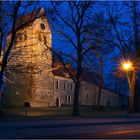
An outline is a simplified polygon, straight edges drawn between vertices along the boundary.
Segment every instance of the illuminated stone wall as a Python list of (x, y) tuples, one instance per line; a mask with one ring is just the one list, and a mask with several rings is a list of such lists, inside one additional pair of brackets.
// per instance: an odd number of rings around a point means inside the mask
[[(52, 73), (50, 72), (52, 67), (52, 55), (49, 49), (50, 48), (52, 47), (52, 37), (50, 29), (48, 22), (46, 18), (39, 18), (34, 21), (34, 22), (22, 29), (17, 32), (15, 42), (8, 61), (8, 66), (6, 72), (6, 94), (5, 99), (6, 105), (20, 106), (24, 106), (23, 105), (25, 101), (30, 101), (32, 107), (52, 106), (54, 104), (53, 101), (53, 90), (52, 92), (53, 82)], [(7, 41), (10, 37), (10, 35), (9, 34)]]

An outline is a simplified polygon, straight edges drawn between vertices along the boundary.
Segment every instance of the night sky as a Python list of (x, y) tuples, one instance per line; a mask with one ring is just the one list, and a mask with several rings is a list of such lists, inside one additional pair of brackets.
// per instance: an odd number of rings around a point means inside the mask
[[(56, 50), (61, 50), (63, 52), (68, 53), (73, 51), (73, 49), (70, 45), (68, 41), (65, 39), (59, 34), (53, 29), (55, 28), (61, 29), (60, 28), (66, 32), (67, 32), (73, 37), (71, 30), (70, 30), (64, 26), (63, 29), (62, 27), (58, 27), (58, 25), (54, 25), (56, 24), (51, 20), (50, 20), (48, 16), (48, 19), (51, 27), (52, 33), (52, 44), (53, 48), (58, 49)], [(104, 65), (104, 79), (105, 83), (108, 87), (109, 88), (114, 88), (113, 86), (112, 75), (112, 71), (116, 65), (115, 61), (113, 59), (114, 55), (118, 55), (120, 53), (118, 49), (117, 48), (111, 51), (113, 52), (111, 53), (106, 57), (106, 61)], [(105, 17), (107, 16), (106, 10), (103, 5), (104, 3), (104, 1), (96, 1), (92, 9), (92, 13), (98, 13), (103, 12)], [(127, 8), (124, 8), (124, 7), (121, 1), (118, 1), (118, 10), (121, 9), (120, 13), (119, 13), (122, 18), (120, 19), (123, 21), (129, 21), (129, 14), (126, 14), (127, 10)], [(49, 1), (39, 1), (38, 5), (37, 3), (37, 8), (43, 7), (45, 10), (47, 15), (48, 15), (47, 11), (51, 6)], [(60, 11), (67, 14), (69, 12), (65, 6), (65, 3), (63, 7), (62, 5)], [(31, 12), (34, 8), (33, 6), (26, 10), (26, 14), (27, 13)], [(23, 9), (21, 7), (20, 11), (19, 16), (23, 13)], [(122, 30), (120, 25), (119, 29), (121, 32), (125, 29), (123, 29)], [(6, 11), (8, 7), (5, 7), (5, 9)], [(114, 2), (110, 3), (113, 4), (113, 3)]]

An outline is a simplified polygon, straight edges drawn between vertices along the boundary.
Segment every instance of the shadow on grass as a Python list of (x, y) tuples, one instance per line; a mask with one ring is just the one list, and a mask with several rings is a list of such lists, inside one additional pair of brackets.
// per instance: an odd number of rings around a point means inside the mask
[[(67, 106), (65, 107), (58, 107), (40, 108), (29, 108), (27, 114), (28, 118), (38, 118), (53, 119), (57, 119), (72, 118), (72, 106)], [(94, 109), (93, 110), (93, 106), (80, 106), (80, 117), (85, 118), (108, 118), (123, 117), (125, 113), (126, 112), (122, 110), (117, 108), (105, 108), (101, 111), (98, 111)], [(3, 118), (25, 118), (25, 108), (0, 108), (0, 117)]]

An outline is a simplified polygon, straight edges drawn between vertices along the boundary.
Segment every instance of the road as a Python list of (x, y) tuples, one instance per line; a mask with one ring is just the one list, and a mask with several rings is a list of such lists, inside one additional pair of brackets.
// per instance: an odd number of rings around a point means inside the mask
[[(50, 138), (57, 139), (68, 139), (66, 138), (75, 139), (140, 139), (140, 130), (139, 128), (135, 128), (136, 124), (135, 126), (130, 125), (128, 126), (129, 125), (124, 125), (124, 126), (122, 129), (120, 126), (112, 125), (108, 125), (110, 126), (100, 126), (100, 128), (98, 128), (98, 132), (92, 131), (93, 130), (91, 127), (91, 131), (93, 132), (84, 132), (76, 134), (72, 134), (68, 135), (64, 134), (65, 135), (57, 135), (45, 137), (37, 137), (40, 138), (48, 138), (52, 139)], [(104, 131), (100, 130), (105, 128), (103, 127), (106, 127), (108, 129), (108, 127), (113, 128), (111, 127), (115, 128), (114, 130), (110, 129), (112, 130), (106, 130)]]
[(0, 120), (0, 138), (28, 138), (56, 138), (62, 139), (63, 138), (78, 138), (82, 139), (82, 138), (86, 139), (91, 138), (131, 138), (140, 138), (140, 119), (138, 118), (131, 118), (103, 119), (84, 119), (76, 118), (78, 119), (60, 120), (26, 120), (28, 119), (22, 120), (7, 120), (9, 121), (4, 120)]

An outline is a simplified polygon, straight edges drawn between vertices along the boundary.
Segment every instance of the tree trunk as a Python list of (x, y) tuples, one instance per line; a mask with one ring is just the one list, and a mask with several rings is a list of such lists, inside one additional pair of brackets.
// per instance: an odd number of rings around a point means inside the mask
[[(2, 33), (2, 29), (0, 29), (0, 58), (2, 58), (2, 37), (3, 37)], [(0, 1), (0, 19), (1, 23), (0, 24), (2, 24), (2, 1)], [(1, 85), (1, 75), (0, 77), (0, 100), (2, 98), (2, 94)], [(0, 70), (2, 66), (2, 64), (0, 64)], [(3, 63), (1, 62), (0, 62), (0, 63)], [(3, 60), (0, 60), (1, 61)]]
[[(73, 116), (79, 116), (80, 115), (79, 112), (79, 100), (80, 86), (80, 82), (82, 71), (82, 67), (81, 54), (81, 50), (79, 50), (78, 55), (77, 68), (76, 79), (74, 92), (74, 96), (73, 109)], [(79, 40), (81, 39), (79, 39), (78, 42), (80, 42)], [(80, 49), (80, 44), (79, 46)], [(77, 43), (79, 44), (81, 43)]]
[(100, 85), (98, 95), (97, 106), (97, 110), (100, 110), (100, 103), (102, 90), (102, 87)]
[(101, 55), (101, 51), (99, 48), (99, 51), (97, 55), (98, 60), (99, 58), (99, 62), (100, 70), (99, 68), (100, 76), (100, 82), (98, 95), (97, 104), (97, 110), (101, 111), (99, 110), (101, 110), (100, 105), (101, 100), (100, 102), (101, 98), (101, 96), (103, 85), (103, 63)]
[(73, 116), (79, 116), (79, 99), (80, 85), (80, 81), (78, 80), (75, 85), (74, 93), (74, 97), (73, 110)]
[(2, 70), (0, 73), (0, 91), (1, 97), (0, 98), (1, 102), (0, 100), (0, 105), (3, 106), (4, 104), (4, 93), (2, 91), (3, 78), (3, 76), (4, 72)]
[(134, 90), (135, 86), (136, 78), (137, 77), (135, 72), (129, 72), (131, 73), (127, 73), (128, 82), (129, 86), (129, 104), (128, 108), (129, 106), (128, 111), (129, 113), (133, 113), (134, 111)]
[(130, 87), (130, 91), (129, 100), (129, 108), (128, 112), (131, 113), (135, 112), (134, 111), (134, 87)]

